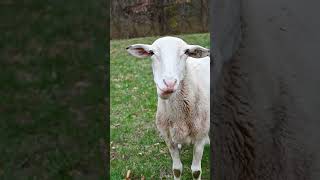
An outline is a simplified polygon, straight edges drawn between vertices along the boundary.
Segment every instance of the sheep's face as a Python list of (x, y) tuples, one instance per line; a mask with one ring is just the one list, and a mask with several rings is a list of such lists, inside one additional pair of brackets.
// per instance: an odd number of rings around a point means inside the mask
[(186, 61), (188, 57), (201, 58), (209, 55), (209, 50), (200, 46), (196, 45), (189, 45), (182, 40), (178, 38), (172, 37), (164, 37), (156, 40), (152, 45), (142, 44), (135, 44), (127, 47), (127, 51), (132, 55), (140, 58), (151, 57), (152, 61), (152, 66), (155, 84), (156, 84), (158, 96), (163, 99), (167, 99), (179, 88), (180, 82), (184, 79), (186, 71)]

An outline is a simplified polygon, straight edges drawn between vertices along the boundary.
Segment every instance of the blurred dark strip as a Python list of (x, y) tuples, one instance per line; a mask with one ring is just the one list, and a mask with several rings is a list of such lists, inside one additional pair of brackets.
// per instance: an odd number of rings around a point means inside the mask
[(0, 179), (103, 179), (107, 171), (107, 139), (108, 130), (106, 123), (108, 98), (106, 85), (107, 81), (106, 62), (108, 62), (108, 39), (106, 35), (108, 10), (107, 2), (103, 0), (94, 1), (78, 0), (65, 1), (61, 0), (2, 0), (0, 4), (0, 28), (1, 32), (0, 43), (0, 151)]
[[(211, 69), (211, 129), (211, 139), (212, 179), (245, 180), (260, 180), (265, 179), (280, 180), (284, 179), (297, 180), (318, 180), (320, 176), (320, 130), (319, 112), (320, 102), (320, 80), (319, 75), (320, 63), (319, 44), (320, 40), (319, 1), (313, 0), (306, 1), (292, 0), (235, 1), (221, 0), (212, 0), (210, 7), (210, 25), (213, 62)], [(239, 27), (241, 27), (241, 41), (239, 46)]]

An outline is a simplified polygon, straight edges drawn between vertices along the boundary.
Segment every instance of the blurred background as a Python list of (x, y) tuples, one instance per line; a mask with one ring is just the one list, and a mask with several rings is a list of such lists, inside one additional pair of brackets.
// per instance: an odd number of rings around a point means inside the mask
[(111, 11), (110, 20), (111, 30), (110, 35), (111, 39), (124, 39), (136, 37), (140, 37), (160, 35), (176, 34), (195, 33), (208, 32), (208, 0), (142, 0), (112, 0), (110, 5)]

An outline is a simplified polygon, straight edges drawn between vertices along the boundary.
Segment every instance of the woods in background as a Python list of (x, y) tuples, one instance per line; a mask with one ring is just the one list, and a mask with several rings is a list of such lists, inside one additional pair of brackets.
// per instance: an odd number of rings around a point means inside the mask
[(110, 20), (111, 30), (110, 35), (111, 39), (121, 39), (137, 37), (160, 35), (185, 33), (208, 32), (208, 0), (131, 0), (113, 0), (111, 3), (111, 13)]

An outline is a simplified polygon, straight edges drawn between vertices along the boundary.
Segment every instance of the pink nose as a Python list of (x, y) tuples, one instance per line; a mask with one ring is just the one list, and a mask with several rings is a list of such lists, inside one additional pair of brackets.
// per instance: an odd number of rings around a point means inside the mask
[(167, 89), (169, 90), (173, 90), (175, 85), (176, 85), (177, 81), (176, 79), (173, 80), (163, 79), (164, 84), (165, 84)]

